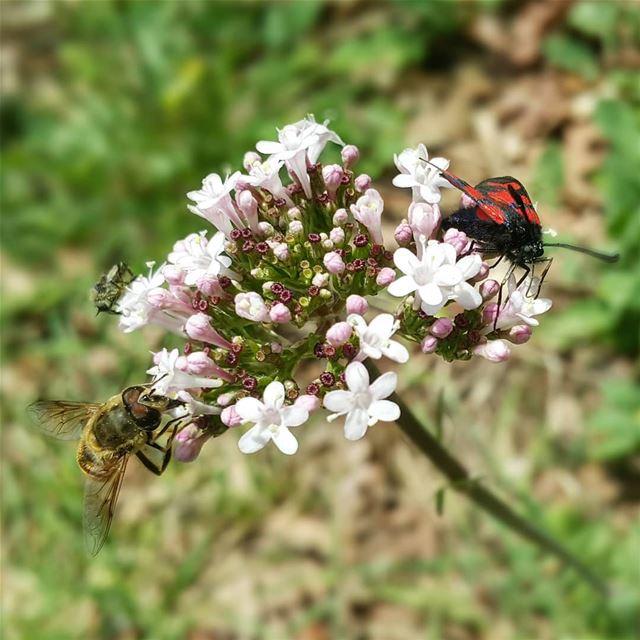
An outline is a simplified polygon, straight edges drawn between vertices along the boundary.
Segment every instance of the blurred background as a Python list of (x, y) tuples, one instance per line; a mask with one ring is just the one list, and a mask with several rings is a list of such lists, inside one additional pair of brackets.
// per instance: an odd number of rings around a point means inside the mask
[[(620, 639), (637, 637), (640, 593), (640, 370), (640, 5), (624, 1), (332, 2), (136, 2), (2, 2), (2, 389), (3, 629), (6, 640), (141, 639), (235, 640)], [(303, 432), (300, 452), (290, 460), (269, 449), (251, 458), (238, 453), (235, 433), (211, 442), (193, 465), (173, 465), (160, 480), (131, 464), (109, 540), (96, 560), (85, 557), (81, 528), (82, 481), (73, 444), (50, 441), (29, 427), (24, 407), (38, 397), (104, 400), (128, 383), (140, 382), (164, 336), (155, 332), (121, 335), (113, 317), (95, 315), (87, 293), (100, 274), (119, 259), (142, 271), (146, 260), (162, 260), (176, 239), (202, 227), (201, 220), (187, 213), (185, 195), (208, 173), (240, 168), (243, 153), (308, 112), (332, 120), (332, 128), (363, 151), (359, 170), (373, 175), (387, 202), (388, 237), (408, 206), (408, 194), (391, 189), (394, 152), (423, 141), (432, 153), (451, 158), (453, 171), (473, 183), (493, 175), (514, 174), (526, 184), (545, 224), (558, 230), (560, 239), (622, 253), (618, 265), (604, 265), (577, 254), (558, 252), (544, 292), (555, 304), (530, 343), (517, 349), (509, 364), (439, 362), (435, 357), (416, 357), (405, 367), (404, 391), (426, 424), (432, 424), (442, 396), (445, 441), (482, 481), (563, 542), (613, 585), (613, 596), (605, 603), (569, 571), (499, 526), (443, 485), (443, 480), (392, 425), (380, 425), (357, 444), (344, 441), (340, 427), (317, 423)], [(444, 488), (444, 513), (437, 513), (435, 495)]]

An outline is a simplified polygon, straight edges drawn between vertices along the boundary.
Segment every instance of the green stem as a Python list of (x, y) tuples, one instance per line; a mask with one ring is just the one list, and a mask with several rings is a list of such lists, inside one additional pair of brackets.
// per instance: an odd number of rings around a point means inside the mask
[[(396, 423), (400, 428), (450, 482), (452, 488), (466, 495), (479, 507), (509, 528), (574, 569), (595, 591), (606, 597), (609, 589), (605, 582), (595, 574), (582, 562), (546, 532), (532, 524), (519, 515), (497, 496), (471, 476), (464, 466), (445, 449), (438, 440), (419, 421), (396, 392), (389, 399), (400, 406), (401, 416)], [(381, 374), (373, 363), (368, 359), (365, 363), (372, 377), (376, 377)]]

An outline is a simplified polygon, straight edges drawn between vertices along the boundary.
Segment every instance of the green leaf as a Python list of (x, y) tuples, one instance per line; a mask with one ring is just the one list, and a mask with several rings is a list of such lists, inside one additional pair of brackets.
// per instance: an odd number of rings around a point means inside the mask
[(564, 35), (557, 34), (548, 37), (543, 43), (543, 52), (547, 60), (553, 65), (561, 69), (575, 73), (582, 76), (588, 80), (596, 80), (599, 71), (597, 58), (591, 49), (585, 44), (577, 40)]

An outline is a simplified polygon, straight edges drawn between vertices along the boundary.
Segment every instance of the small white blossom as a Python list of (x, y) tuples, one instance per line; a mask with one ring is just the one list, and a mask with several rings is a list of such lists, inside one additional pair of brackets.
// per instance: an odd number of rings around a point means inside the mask
[(298, 179), (307, 197), (311, 197), (310, 181), (307, 172), (307, 157), (310, 163), (315, 163), (324, 147), (330, 141), (343, 145), (342, 139), (326, 127), (327, 122), (320, 124), (315, 122), (315, 118), (311, 115), (306, 118), (293, 124), (287, 125), (278, 131), (278, 142), (270, 141), (259, 141), (256, 146), (257, 150), (270, 156), (269, 160), (273, 162), (286, 162), (290, 170)]
[(378, 191), (374, 189), (367, 189), (364, 195), (360, 197), (354, 205), (351, 205), (351, 211), (357, 221), (364, 225), (370, 233), (373, 240), (376, 244), (383, 244), (381, 225), (381, 217), (384, 206), (384, 202)]
[(294, 206), (285, 188), (282, 183), (280, 176), (280, 172), (285, 160), (275, 160), (271, 157), (262, 162), (255, 162), (250, 166), (248, 176), (242, 176), (242, 180), (255, 187), (269, 191), (276, 197), (284, 198), (290, 206)]
[[(536, 298), (540, 285), (539, 277), (527, 278), (516, 288), (516, 277), (512, 274), (508, 282), (508, 289), (509, 293), (507, 301), (500, 309), (495, 329), (507, 329), (523, 323), (530, 326), (538, 326), (539, 322), (534, 316), (540, 315), (551, 309), (552, 301), (546, 298)], [(490, 329), (493, 330), (493, 324)]]
[(231, 260), (223, 254), (225, 241), (225, 235), (221, 232), (217, 232), (208, 241), (205, 231), (191, 234), (175, 246), (173, 251), (168, 255), (168, 261), (177, 266), (185, 272), (184, 284), (191, 286), (196, 285), (203, 277), (215, 277), (221, 275), (231, 264)]
[(344, 429), (345, 437), (350, 440), (357, 440), (364, 436), (368, 428), (380, 421), (392, 422), (398, 419), (400, 415), (400, 410), (397, 404), (385, 399), (395, 391), (397, 383), (397, 375), (392, 372), (384, 373), (370, 385), (370, 381), (368, 372), (364, 365), (359, 362), (352, 362), (345, 368), (345, 378), (349, 390), (342, 390), (330, 391), (325, 395), (323, 403), (325, 408), (334, 413), (328, 417), (328, 421), (334, 421), (338, 416), (346, 415)]
[(273, 381), (265, 388), (262, 401), (251, 397), (242, 398), (235, 404), (235, 410), (244, 423), (254, 423), (253, 427), (240, 438), (238, 445), (242, 453), (253, 453), (263, 448), (271, 439), (281, 452), (290, 455), (294, 454), (298, 448), (298, 442), (289, 429), (300, 425), (307, 421), (310, 413), (299, 405), (284, 405), (285, 389), (281, 382)]
[(195, 202), (197, 206), (187, 205), (190, 211), (206, 219), (218, 229), (228, 236), (232, 229), (232, 223), (240, 229), (244, 226), (243, 222), (235, 208), (234, 203), (230, 195), (240, 176), (240, 172), (235, 172), (223, 181), (218, 174), (213, 173), (206, 176), (202, 182), (202, 189), (186, 193), (187, 197)]
[(155, 393), (163, 395), (168, 395), (184, 389), (207, 388), (216, 388), (223, 384), (222, 380), (211, 378), (191, 375), (178, 368), (180, 353), (178, 349), (168, 350), (164, 347), (162, 351), (154, 353), (153, 358), (155, 365), (146, 372), (153, 376), (153, 386)]
[(450, 184), (440, 174), (438, 169), (447, 170), (450, 162), (445, 158), (437, 157), (430, 160), (424, 144), (420, 144), (416, 149), (407, 148), (398, 155), (394, 155), (394, 161), (400, 173), (392, 181), (394, 186), (402, 188), (412, 188), (414, 202), (422, 201), (431, 204), (436, 204), (441, 200), (440, 188), (451, 188)]
[(482, 302), (482, 298), (477, 290), (466, 281), (478, 274), (482, 265), (482, 259), (476, 254), (465, 256), (456, 262), (456, 252), (453, 246), (433, 240), (427, 242), (422, 235), (419, 241), (422, 250), (420, 259), (406, 248), (398, 248), (394, 254), (394, 263), (405, 275), (392, 282), (388, 288), (390, 294), (397, 297), (404, 297), (413, 292), (417, 292), (421, 309), (429, 315), (435, 315), (450, 300), (455, 300), (465, 309), (476, 309)]
[(379, 360), (383, 355), (396, 362), (401, 363), (407, 362), (409, 358), (409, 351), (400, 343), (390, 339), (399, 327), (399, 323), (391, 314), (383, 313), (375, 317), (368, 326), (362, 315), (352, 314), (348, 316), (347, 321), (354, 329), (360, 341), (360, 352), (356, 357), (356, 361), (361, 361), (368, 357)]

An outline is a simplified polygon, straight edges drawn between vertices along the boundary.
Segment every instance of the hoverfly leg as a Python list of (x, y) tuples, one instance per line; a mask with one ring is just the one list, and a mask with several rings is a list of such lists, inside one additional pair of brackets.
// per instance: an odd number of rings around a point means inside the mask
[(172, 453), (172, 444), (177, 432), (178, 424), (178, 418), (168, 422), (163, 431), (164, 432), (173, 423), (173, 428), (164, 446), (159, 445), (155, 440), (147, 444), (144, 449), (137, 452), (136, 455), (148, 470), (159, 476), (165, 471), (170, 461)]

